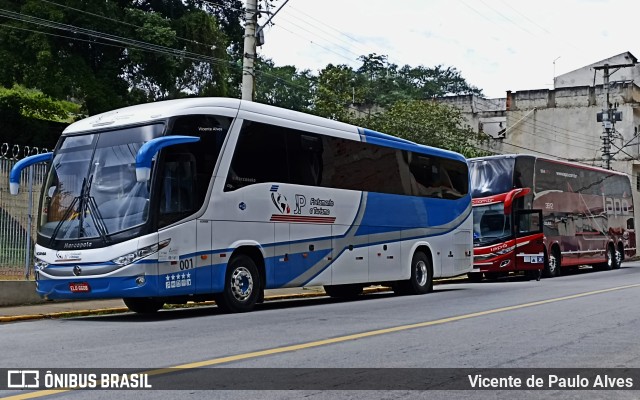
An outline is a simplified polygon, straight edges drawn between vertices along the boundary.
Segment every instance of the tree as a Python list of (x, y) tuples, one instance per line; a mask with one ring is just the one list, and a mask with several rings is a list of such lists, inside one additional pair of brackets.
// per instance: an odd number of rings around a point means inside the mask
[(406, 65), (398, 71), (398, 81), (399, 85), (411, 98), (418, 99), (429, 99), (451, 95), (460, 95), (471, 94), (482, 95), (482, 90), (467, 83), (459, 71), (452, 67), (443, 67), (441, 64), (432, 68), (427, 68), (423, 66), (413, 67)]
[(353, 103), (354, 91), (356, 87), (356, 74), (351, 67), (344, 65), (336, 65), (330, 64), (320, 72), (317, 81), (314, 103), (313, 113), (328, 118), (345, 121), (351, 118), (353, 114), (353, 110), (350, 105)]
[(266, 60), (258, 59), (256, 65), (256, 81), (255, 101), (261, 103), (273, 105), (297, 111), (310, 112), (313, 102), (313, 98), (315, 82), (314, 78), (309, 70), (298, 71), (294, 66), (288, 66), (276, 67), (271, 59)]
[(469, 126), (463, 126), (463, 119), (459, 109), (432, 101), (414, 100), (399, 101), (388, 109), (369, 117), (354, 119), (350, 122), (355, 124), (403, 138), (418, 143), (459, 152), (467, 157), (474, 157), (486, 154), (482, 151), (476, 148), (474, 142), (480, 140)]
[(240, 20), (242, 4), (237, 0), (217, 0), (218, 6), (210, 1), (182, 0), (139, 0), (135, 1), (109, 0), (90, 2), (74, 0), (59, 0), (55, 2), (30, 0), (16, 1), (0, 0), (0, 15), (9, 19), (0, 28), (0, 84), (8, 87), (16, 83), (39, 89), (46, 94), (58, 99), (73, 99), (83, 104), (87, 113), (92, 114), (138, 102), (196, 95), (227, 95), (232, 92), (230, 70), (236, 68), (232, 61), (233, 53), (242, 39)]
[[(15, 86), (10, 89), (0, 87), (0, 119), (2, 123), (2, 129), (0, 133), (0, 143), (10, 143), (51, 148), (56, 143), (59, 133), (66, 124), (72, 121), (79, 112), (79, 106), (74, 103), (54, 100), (39, 91), (26, 89), (20, 86)], [(53, 126), (56, 135), (50, 134)]]
[(400, 68), (395, 64), (389, 62), (387, 56), (372, 53), (358, 57), (362, 64), (356, 71), (345, 65), (334, 66), (330, 64), (320, 72), (316, 90), (315, 113), (331, 118), (343, 120), (350, 118), (354, 111), (365, 114), (371, 114), (387, 108), (400, 101), (431, 99), (448, 95), (472, 94), (483, 95), (481, 90), (469, 84), (455, 68), (439, 66), (428, 68), (423, 66), (413, 67), (406, 65)]

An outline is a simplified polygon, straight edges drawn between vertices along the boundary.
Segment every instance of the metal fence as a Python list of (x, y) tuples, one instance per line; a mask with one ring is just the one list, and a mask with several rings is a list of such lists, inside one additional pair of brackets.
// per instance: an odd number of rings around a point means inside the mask
[(46, 164), (37, 164), (22, 171), (20, 190), (19, 196), (12, 196), (9, 192), (9, 174), (11, 169), (17, 161), (27, 156), (47, 152), (47, 149), (3, 143), (0, 146), (0, 279), (29, 277), (32, 271), (33, 261), (33, 247), (36, 230), (36, 220), (34, 216), (37, 212), (41, 188), (45, 178)]

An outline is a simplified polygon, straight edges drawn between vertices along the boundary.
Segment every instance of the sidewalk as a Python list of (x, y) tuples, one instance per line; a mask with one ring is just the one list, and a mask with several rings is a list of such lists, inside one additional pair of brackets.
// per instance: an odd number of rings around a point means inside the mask
[[(121, 313), (129, 311), (121, 299), (109, 299), (107, 300), (58, 301), (53, 301), (32, 305), (12, 306), (0, 307), (0, 323), (49, 318), (59, 318), (73, 316), (88, 315), (100, 313)], [(327, 296), (321, 287), (310, 287), (306, 288), (296, 288), (274, 289), (265, 290), (265, 301), (274, 301), (278, 300), (302, 298)], [(365, 289), (365, 293), (385, 292), (391, 290), (386, 287), (371, 287)], [(198, 304), (211, 305), (216, 304), (213, 302), (207, 302)]]

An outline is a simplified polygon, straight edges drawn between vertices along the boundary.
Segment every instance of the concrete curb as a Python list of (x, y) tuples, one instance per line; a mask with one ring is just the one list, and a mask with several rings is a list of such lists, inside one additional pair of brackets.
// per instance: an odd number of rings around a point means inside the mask
[[(0, 323), (25, 321), (29, 320), (48, 319), (54, 319), (75, 316), (82, 316), (100, 314), (117, 314), (131, 311), (126, 307), (117, 307), (115, 308), (89, 309), (38, 314), (26, 315), (8, 316), (0, 317)], [(269, 301), (288, 300), (304, 298), (323, 297), (327, 296), (325, 292), (318, 291), (306, 293), (297, 293), (265, 296), (265, 302)], [(363, 289), (363, 294), (367, 294), (383, 292), (389, 292), (391, 289), (387, 287), (372, 287)], [(215, 305), (214, 300), (205, 302), (193, 303), (193, 305), (181, 306), (177, 306), (176, 309), (196, 308), (198, 307)]]

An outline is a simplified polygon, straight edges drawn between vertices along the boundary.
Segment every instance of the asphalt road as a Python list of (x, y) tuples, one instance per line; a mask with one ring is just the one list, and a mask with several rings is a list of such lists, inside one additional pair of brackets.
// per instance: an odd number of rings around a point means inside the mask
[[(517, 277), (475, 284), (465, 282), (437, 285), (434, 292), (423, 296), (397, 296), (385, 293), (368, 295), (352, 302), (320, 298), (265, 303), (249, 314), (220, 315), (215, 307), (163, 311), (152, 317), (130, 314), (96, 316), (6, 324), (0, 327), (0, 368), (23, 369), (51, 369), (68, 368), (79, 373), (86, 368), (108, 368), (153, 370), (181, 366), (187, 373), (156, 372), (167, 381), (185, 385), (185, 391), (68, 391), (56, 394), (37, 390), (33, 395), (44, 398), (228, 398), (399, 398), (587, 398), (640, 398), (640, 377), (633, 376), (633, 390), (603, 391), (566, 390), (557, 385), (546, 391), (404, 390), (395, 373), (402, 368), (430, 368), (422, 372), (438, 374), (444, 369), (484, 369), (498, 377), (505, 376), (504, 368), (516, 368), (550, 379), (544, 372), (556, 368), (589, 368), (596, 374), (609, 368), (640, 368), (640, 320), (637, 306), (640, 302), (640, 262), (629, 262), (619, 270), (600, 272), (584, 269), (569, 275), (537, 282)], [(207, 374), (188, 376), (196, 367), (225, 368), (224, 373), (239, 374), (228, 368), (251, 368), (251, 373), (264, 372), (261, 368), (295, 368), (292, 388), (305, 390), (273, 391), (202, 391), (207, 385)], [(328, 390), (338, 388), (367, 388), (372, 379), (366, 373), (380, 373), (379, 368), (394, 376), (375, 380), (379, 389), (392, 388), (401, 390)], [(361, 380), (348, 376), (348, 370), (314, 370), (318, 368), (360, 368)], [(327, 385), (316, 382), (308, 387), (308, 376), (327, 378)], [(0, 391), (0, 398), (27, 393)], [(266, 374), (264, 381), (277, 382), (278, 376)], [(241, 381), (235, 388), (247, 388)]]

